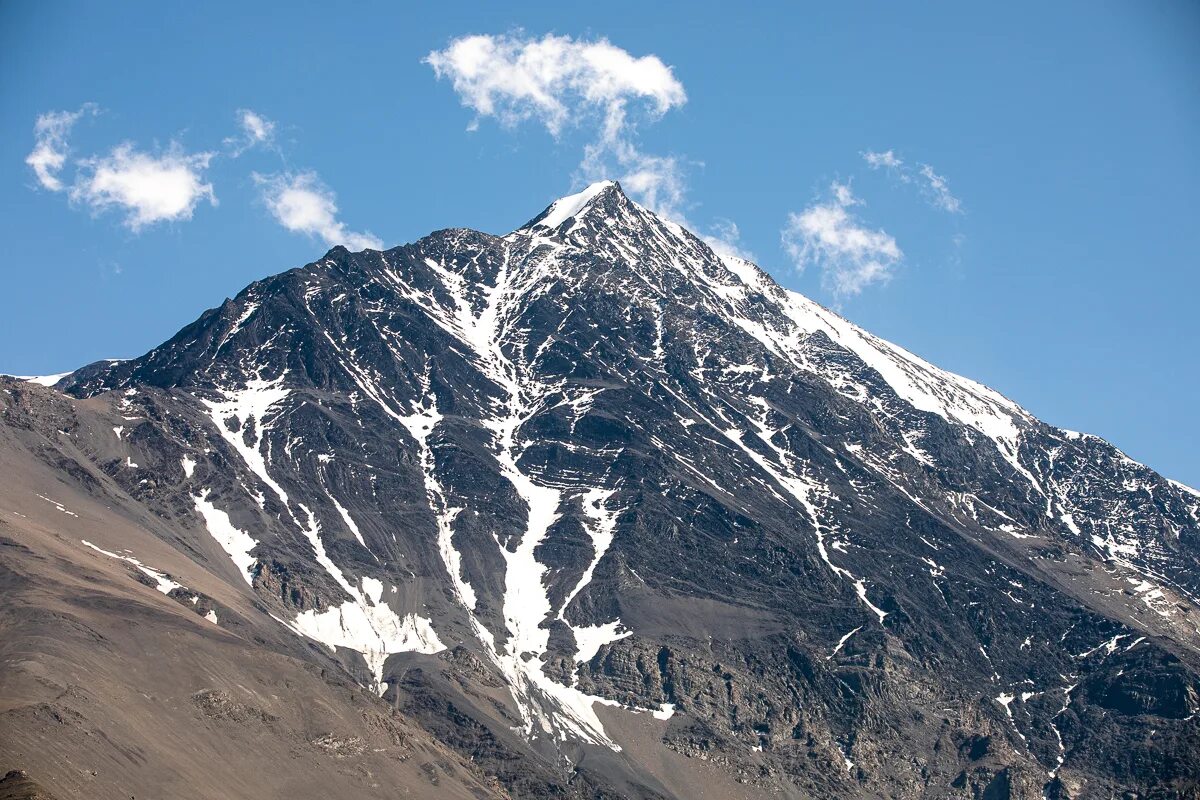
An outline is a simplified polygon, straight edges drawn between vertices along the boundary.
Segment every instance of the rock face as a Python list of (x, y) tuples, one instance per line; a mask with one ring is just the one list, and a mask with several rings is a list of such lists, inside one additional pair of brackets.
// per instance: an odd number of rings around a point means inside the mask
[[(451, 228), (387, 252), (332, 250), (318, 262), (257, 282), (141, 358), (83, 368), (50, 389), (8, 381), (2, 400), (7, 470), (36, 463), (31, 479), (6, 488), (0, 530), (25, 559), (109, 569), (113, 588), (154, 606), (160, 632), (186, 623), (263, 658), (286, 658), (307, 676), (366, 691), (326, 700), (344, 721), (350, 701), (361, 724), (296, 731), (293, 747), (361, 772), (377, 747), (441, 749), (413, 778), (482, 795), (601, 797), (1195, 797), (1200, 790), (1200, 495), (1139, 465), (1099, 438), (1050, 427), (988, 388), (938, 369), (777, 284), (751, 263), (717, 255), (691, 233), (640, 208), (609, 181), (563, 199), (507, 237)], [(181, 747), (214, 724), (280, 732), (292, 724), (284, 686), (257, 700), (226, 685), (180, 684), (178, 706), (197, 727), (175, 730)], [(100, 529), (83, 536), (74, 497), (121, 517), (137, 534)], [(8, 736), (32, 723), (6, 696)]]

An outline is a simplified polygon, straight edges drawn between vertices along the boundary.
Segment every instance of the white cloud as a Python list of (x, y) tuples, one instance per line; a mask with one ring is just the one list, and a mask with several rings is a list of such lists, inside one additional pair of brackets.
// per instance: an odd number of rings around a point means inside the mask
[(508, 126), (532, 118), (540, 122), (556, 137), (566, 125), (579, 123), (588, 111), (598, 111), (604, 115), (605, 137), (618, 135), (625, 126), (625, 107), (630, 100), (643, 100), (659, 115), (687, 101), (683, 86), (657, 56), (636, 57), (602, 39), (591, 42), (551, 35), (536, 39), (518, 35), (470, 35), (453, 40), (446, 49), (432, 52), (425, 59), (439, 78), (449, 78), (464, 104), (481, 117), (494, 116)]
[(894, 238), (882, 230), (872, 230), (864, 226), (849, 209), (862, 203), (847, 185), (836, 183), (831, 186), (832, 197), (824, 202), (817, 202), (798, 213), (790, 213), (782, 234), (783, 245), (799, 271), (813, 265), (820, 267), (824, 285), (838, 296), (854, 296), (870, 285), (887, 283), (903, 255)]
[(329, 246), (343, 245), (353, 251), (368, 249), (383, 249), (382, 241), (368, 232), (355, 232), (347, 230), (345, 224), (337, 218), (338, 209), (334, 192), (323, 184), (314, 172), (265, 176), (255, 173), (253, 177), (262, 189), (264, 201), (275, 219), (288, 230), (320, 238)]
[(890, 149), (882, 152), (866, 151), (860, 154), (871, 169), (885, 169), (893, 176), (905, 184), (917, 183), (921, 191), (932, 205), (954, 215), (963, 213), (961, 201), (951, 192), (946, 178), (940, 175), (927, 163), (919, 163), (915, 169), (909, 166)]
[(135, 150), (132, 144), (126, 143), (115, 147), (108, 156), (91, 158), (80, 162), (81, 170), (70, 192), (71, 201), (84, 203), (97, 211), (118, 208), (128, 212), (124, 223), (135, 232), (152, 223), (190, 219), (197, 204), (206, 198), (214, 207), (217, 203), (212, 185), (204, 181), (204, 172), (214, 154), (205, 152), (187, 155), (175, 142), (162, 155), (152, 155)]
[(35, 146), (24, 162), (33, 169), (41, 187), (51, 191), (61, 191), (65, 187), (58, 175), (65, 163), (69, 151), (67, 137), (72, 127), (83, 115), (96, 113), (96, 105), (87, 102), (77, 112), (51, 111), (37, 117), (34, 128)]
[(237, 113), (239, 125), (241, 129), (241, 135), (236, 137), (229, 137), (224, 140), (225, 144), (233, 147), (232, 157), (238, 157), (248, 150), (258, 145), (273, 146), (277, 123), (250, 109), (239, 109)]

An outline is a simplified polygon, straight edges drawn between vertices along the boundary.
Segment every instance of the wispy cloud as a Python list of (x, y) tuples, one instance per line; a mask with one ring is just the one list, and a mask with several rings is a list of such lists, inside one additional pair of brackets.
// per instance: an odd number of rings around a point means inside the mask
[(126, 212), (124, 224), (135, 232), (153, 223), (190, 219), (198, 202), (207, 199), (212, 206), (218, 205), (212, 184), (205, 181), (204, 173), (213, 157), (212, 152), (187, 153), (176, 143), (172, 143), (166, 151), (156, 155), (138, 151), (128, 142), (113, 149), (109, 155), (80, 161), (80, 171), (70, 191), (71, 201), (87, 205), (96, 212), (115, 208)]
[(223, 143), (232, 149), (231, 156), (237, 158), (251, 148), (258, 146), (273, 146), (276, 128), (276, 123), (259, 113), (249, 109), (238, 109), (237, 116), (240, 129), (240, 135), (226, 138)]
[(58, 176), (65, 163), (69, 153), (68, 136), (72, 127), (84, 114), (96, 114), (97, 106), (92, 103), (86, 103), (78, 111), (51, 111), (37, 117), (34, 128), (35, 147), (25, 159), (25, 163), (32, 168), (41, 186), (50, 191), (61, 191), (66, 187)]
[(904, 255), (894, 238), (881, 229), (869, 229), (857, 217), (852, 209), (863, 204), (846, 184), (833, 183), (827, 199), (815, 202), (799, 213), (790, 213), (782, 233), (782, 245), (800, 272), (813, 265), (820, 269), (824, 286), (840, 298), (857, 295), (869, 286), (888, 282)]
[(932, 205), (952, 214), (963, 214), (962, 201), (951, 192), (947, 179), (935, 171), (932, 166), (926, 163), (919, 163), (914, 167), (909, 165), (890, 149), (885, 151), (865, 151), (861, 154), (863, 159), (871, 169), (882, 169), (903, 183), (917, 185), (923, 194)]
[(349, 231), (344, 223), (338, 219), (338, 209), (334, 192), (320, 181), (316, 173), (309, 171), (294, 174), (262, 175), (256, 173), (252, 176), (262, 191), (262, 197), (272, 215), (286, 229), (321, 239), (329, 246), (342, 245), (353, 251), (368, 249), (382, 249), (382, 241), (371, 233)]
[(937, 173), (927, 164), (921, 164), (919, 171), (921, 177), (925, 179), (925, 187), (933, 203), (938, 207), (950, 213), (957, 214), (962, 212), (961, 201), (951, 193), (946, 179)]
[(883, 168), (898, 169), (903, 166), (903, 161), (896, 156), (892, 150), (888, 150), (881, 152), (865, 151), (862, 155), (867, 164), (874, 169)]

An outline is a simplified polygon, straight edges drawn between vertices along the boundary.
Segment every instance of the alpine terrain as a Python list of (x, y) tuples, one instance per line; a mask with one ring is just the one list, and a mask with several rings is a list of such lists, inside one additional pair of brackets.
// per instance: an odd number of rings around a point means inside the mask
[(334, 249), (314, 263), (256, 282), (139, 359), (91, 364), (56, 381), (0, 380), (0, 772), (53, 798), (620, 798), (1200, 798), (1200, 493), (1165, 479), (1097, 437), (1047, 426), (1004, 397), (883, 341), (634, 203), (611, 181), (562, 199), (505, 237), (452, 228), (387, 251)]

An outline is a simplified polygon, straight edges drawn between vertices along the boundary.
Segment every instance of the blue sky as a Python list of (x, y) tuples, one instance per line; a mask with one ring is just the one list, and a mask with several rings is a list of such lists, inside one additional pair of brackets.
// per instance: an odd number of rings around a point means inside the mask
[[(0, 239), (4, 242), (0, 372), (57, 373), (100, 358), (137, 356), (256, 278), (312, 261), (337, 237), (395, 245), (451, 225), (506, 233), (591, 176), (647, 173), (640, 195), (703, 232), (749, 253), (777, 279), (938, 364), (991, 385), (1053, 424), (1100, 434), (1169, 477), (1200, 486), (1200, 427), (1196, 418), (1200, 228), (1200, 6), (1190, 2), (951, 4), (754, 4), (735, 13), (716, 3), (437, 3), (418, 8), (362, 4), (330, 14), (326, 4), (62, 3), (9, 2), (0, 6)], [(573, 83), (541, 105), (486, 71), (471, 78), (452, 44), (468, 34), (482, 34), (505, 64), (555, 34)], [(617, 55), (611, 74), (577, 69), (595, 53)], [(261, 141), (247, 133), (245, 109), (256, 115)], [(603, 132), (615, 105), (624, 115), (615, 131)], [(26, 164), (39, 141), (52, 159)], [(442, 52), (440, 79), (426, 57)], [(594, 94), (605, 74), (620, 80)]]

